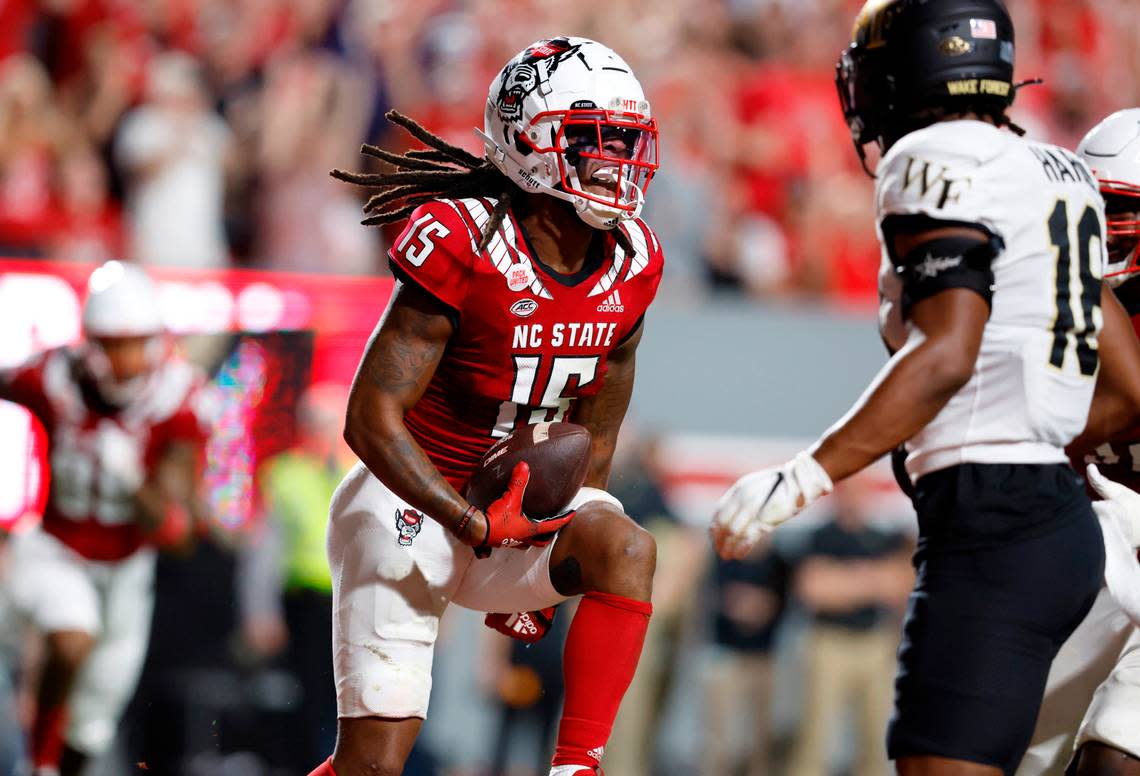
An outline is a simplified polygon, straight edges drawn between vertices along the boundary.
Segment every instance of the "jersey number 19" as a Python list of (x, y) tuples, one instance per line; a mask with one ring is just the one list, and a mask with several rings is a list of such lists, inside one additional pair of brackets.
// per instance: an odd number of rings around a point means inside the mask
[[(1055, 297), (1057, 308), (1053, 327), (1054, 337), (1049, 360), (1053, 368), (1062, 369), (1071, 346), (1075, 346), (1077, 361), (1081, 375), (1092, 376), (1096, 374), (1098, 363), (1096, 335), (1100, 325), (1101, 259), (1104, 242), (1104, 226), (1098, 213), (1092, 206), (1086, 206), (1075, 226), (1070, 220), (1068, 202), (1059, 198), (1048, 221), (1050, 241), (1057, 254)], [(1077, 265), (1075, 274), (1072, 264), (1074, 227), (1077, 252)], [(1081, 322), (1076, 321), (1074, 311), (1081, 310)]]

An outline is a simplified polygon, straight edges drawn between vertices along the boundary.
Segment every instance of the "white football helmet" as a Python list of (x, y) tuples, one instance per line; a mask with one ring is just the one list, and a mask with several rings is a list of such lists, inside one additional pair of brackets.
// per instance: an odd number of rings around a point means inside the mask
[[(82, 322), (85, 340), (80, 352), (82, 364), (105, 400), (117, 405), (126, 405), (142, 393), (153, 370), (157, 368), (166, 354), (166, 343), (163, 337), (164, 329), (156, 286), (145, 272), (136, 265), (112, 260), (101, 265), (90, 276), (82, 312)], [(146, 337), (147, 358), (150, 368), (148, 372), (128, 380), (116, 380), (110, 360), (100, 343), (100, 338)]]
[(643, 207), (645, 191), (658, 166), (658, 130), (642, 88), (628, 64), (612, 50), (592, 40), (575, 37), (560, 37), (536, 42), (512, 59), (491, 84), (485, 109), (484, 132), (476, 130), (486, 145), (487, 157), (524, 191), (546, 193), (571, 203), (582, 220), (596, 229), (612, 229), (625, 219), (637, 217)]
[(1106, 204), (1109, 261), (1104, 278), (1112, 287), (1118, 286), (1140, 270), (1140, 222), (1136, 214), (1140, 212), (1140, 107), (1117, 111), (1088, 132), (1076, 149), (1097, 178)]

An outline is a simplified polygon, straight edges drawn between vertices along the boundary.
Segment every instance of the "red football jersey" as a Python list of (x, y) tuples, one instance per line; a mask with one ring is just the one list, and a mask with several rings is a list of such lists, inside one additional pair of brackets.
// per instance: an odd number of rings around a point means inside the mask
[(169, 360), (151, 375), (141, 396), (121, 411), (104, 412), (88, 401), (78, 380), (74, 353), (62, 348), (45, 352), (20, 368), (0, 373), (0, 397), (25, 406), (41, 422), (47, 435), (50, 488), (43, 516), (43, 528), (80, 554), (93, 560), (112, 561), (128, 557), (145, 542), (135, 518), (134, 496), (169, 443), (179, 440), (201, 445), (207, 437), (206, 422), (202, 416), (204, 376), (195, 367), (180, 359)]
[(628, 256), (608, 232), (595, 243), (596, 251), (576, 275), (564, 276), (545, 266), (535, 254), (513, 214), (508, 216), (482, 253), (476, 247), (495, 203), (490, 198), (430, 201), (415, 210), (388, 255), (400, 281), (418, 285), (452, 310), (457, 328), (426, 391), (404, 419), (413, 436), (448, 482), (461, 490), (478, 461), (495, 440), (522, 425), (573, 418), (573, 404), (576, 398), (597, 394), (604, 382), (609, 354), (635, 332), (659, 285), (663, 266), (663, 253), (655, 235), (640, 218), (621, 225), (636, 252)]
[[(1095, 462), (1105, 476), (1135, 490), (1140, 490), (1140, 427), (1131, 434), (1125, 434), (1122, 439), (1100, 445), (1092, 455), (1086, 456), (1086, 462)], [(1132, 315), (1132, 323), (1135, 331), (1140, 337), (1140, 312)], [(1134, 280), (1128, 282), (1136, 284), (1140, 281)], [(1129, 303), (1125, 307), (1132, 307)]]

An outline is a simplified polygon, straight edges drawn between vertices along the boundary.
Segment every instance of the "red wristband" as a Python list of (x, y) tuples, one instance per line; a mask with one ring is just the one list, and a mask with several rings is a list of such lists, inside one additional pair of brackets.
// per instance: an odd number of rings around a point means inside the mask
[(462, 533), (474, 515), (479, 510), (473, 505), (469, 505), (455, 529), (455, 535), (460, 538)]

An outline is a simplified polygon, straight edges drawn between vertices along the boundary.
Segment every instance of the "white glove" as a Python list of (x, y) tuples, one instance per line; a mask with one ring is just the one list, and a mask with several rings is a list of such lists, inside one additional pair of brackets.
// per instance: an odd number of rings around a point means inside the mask
[(1095, 464), (1089, 464), (1086, 471), (1088, 480), (1098, 495), (1120, 507), (1116, 512), (1118, 524), (1132, 548), (1140, 547), (1140, 494), (1102, 475)]
[(1128, 519), (1119, 503), (1111, 500), (1095, 501), (1092, 506), (1100, 524), (1104, 539), (1105, 559), (1104, 582), (1110, 594), (1133, 623), (1140, 627), (1140, 567), (1137, 563), (1135, 549), (1125, 535), (1126, 524)]
[(723, 495), (718, 504), (711, 529), (714, 545), (721, 556), (727, 559), (746, 557), (759, 540), (821, 496), (831, 491), (833, 486), (830, 477), (807, 451), (803, 451), (785, 464), (744, 475)]

